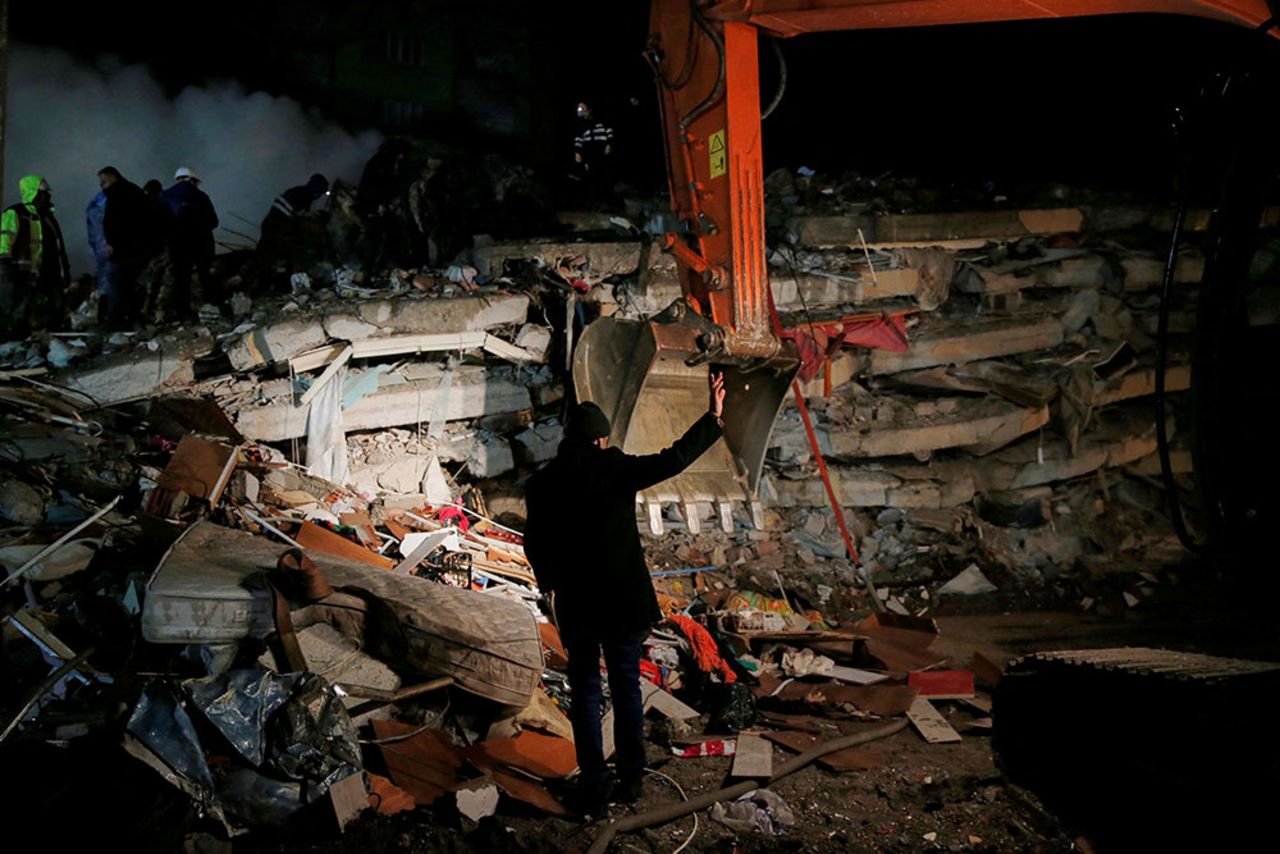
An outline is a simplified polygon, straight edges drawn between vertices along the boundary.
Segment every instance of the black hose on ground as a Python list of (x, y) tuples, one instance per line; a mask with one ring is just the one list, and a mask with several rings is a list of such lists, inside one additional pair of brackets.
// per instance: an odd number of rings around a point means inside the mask
[(905, 718), (875, 729), (835, 739), (816, 746), (780, 766), (766, 782), (748, 780), (723, 789), (707, 793), (661, 808), (610, 823), (601, 832), (588, 850), (588, 854), (603, 854), (617, 834), (665, 823), (773, 783), (807, 766), (820, 757), (836, 751), (882, 739), (907, 728), (908, 722)]

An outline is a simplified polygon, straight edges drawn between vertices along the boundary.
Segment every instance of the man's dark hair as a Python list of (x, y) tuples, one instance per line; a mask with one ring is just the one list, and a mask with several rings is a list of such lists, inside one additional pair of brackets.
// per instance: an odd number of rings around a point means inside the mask
[(610, 432), (611, 426), (607, 417), (597, 404), (590, 402), (585, 402), (577, 405), (570, 411), (566, 433), (566, 437), (578, 441), (591, 441), (608, 436)]
[(110, 176), (118, 180), (123, 180), (123, 177), (118, 169), (113, 166), (106, 166), (97, 173), (99, 177), (104, 176)]
[(163, 184), (157, 179), (154, 178), (149, 180), (144, 184), (143, 189), (147, 194), (158, 194), (163, 192)]

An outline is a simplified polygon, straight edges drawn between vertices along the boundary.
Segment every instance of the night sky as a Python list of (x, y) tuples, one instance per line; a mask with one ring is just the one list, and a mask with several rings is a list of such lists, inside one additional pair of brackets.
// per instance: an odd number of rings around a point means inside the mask
[[(766, 167), (806, 165), (821, 171), (854, 170), (1005, 182), (1056, 180), (1162, 191), (1167, 185), (1172, 163), (1171, 114), (1209, 72), (1227, 67), (1251, 36), (1246, 30), (1197, 19), (1160, 16), (1109, 16), (1100, 18), (808, 35), (782, 41), (790, 77), (785, 100), (765, 127)], [(79, 55), (112, 54), (147, 64), (169, 92), (218, 78), (235, 78), (253, 88), (277, 89), (270, 68), (261, 68), (245, 50), (255, 4), (231, 0), (217, 5), (177, 5), (158, 15), (148, 3), (122, 9), (108, 4), (13, 4), (11, 29), (14, 40), (65, 48)], [(490, 15), (512, 9), (512, 20), (536, 21), (536, 51), (546, 67), (547, 90), (540, 96), (558, 120), (542, 124), (542, 134), (570, 134), (572, 105), (581, 97), (591, 97), (607, 111), (621, 111), (629, 94), (642, 98), (642, 121), (618, 121), (636, 135), (654, 173), (661, 165), (652, 83), (640, 54), (647, 31), (647, 3), (568, 0), (534, 4), (513, 1), (470, 4)], [(771, 50), (763, 48), (763, 99), (770, 96), (777, 72)], [(392, 16), (407, 3), (374, 3)], [(453, 26), (451, 15), (441, 14), (442, 26)]]

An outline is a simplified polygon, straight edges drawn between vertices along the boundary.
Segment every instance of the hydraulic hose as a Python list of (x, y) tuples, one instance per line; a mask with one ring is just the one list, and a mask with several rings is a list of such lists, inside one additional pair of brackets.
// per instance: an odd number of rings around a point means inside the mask
[(681, 131), (686, 130), (690, 124), (707, 111), (722, 97), (725, 85), (726, 71), (725, 48), (723, 38), (706, 21), (695, 5), (691, 10), (695, 21), (716, 47), (718, 64), (717, 81), (711, 92), (696, 106), (678, 122), (678, 126)]
[(1157, 357), (1155, 379), (1156, 407), (1156, 428), (1162, 477), (1169, 505), (1170, 514), (1176, 535), (1185, 548), (1194, 553), (1204, 553), (1206, 545), (1193, 541), (1186, 527), (1172, 469), (1167, 431), (1167, 402), (1165, 376), (1167, 366), (1169, 313), (1178, 252), (1187, 209), (1185, 191), (1176, 212), (1169, 252), (1163, 275), (1157, 335)]
[(769, 41), (778, 63), (780, 76), (778, 86), (774, 95), (770, 102), (763, 111), (761, 117), (762, 121), (768, 119), (773, 112), (780, 103), (786, 90), (788, 69), (782, 52), (777, 40), (772, 38)]

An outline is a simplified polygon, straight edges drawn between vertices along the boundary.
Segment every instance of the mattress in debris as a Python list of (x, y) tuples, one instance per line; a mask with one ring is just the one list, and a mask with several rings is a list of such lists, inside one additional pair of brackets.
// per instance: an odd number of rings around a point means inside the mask
[[(294, 628), (325, 622), (362, 644), (363, 649), (396, 669), (426, 677), (450, 676), (461, 689), (507, 706), (522, 707), (528, 704), (543, 670), (542, 646), (535, 617), (525, 605), (504, 598), (312, 553), (336, 592), (323, 600), (291, 609)], [(201, 521), (186, 531), (167, 552), (148, 584), (142, 616), (142, 637), (154, 643), (219, 644), (269, 636), (275, 629), (268, 581), (286, 547), (249, 533)]]

